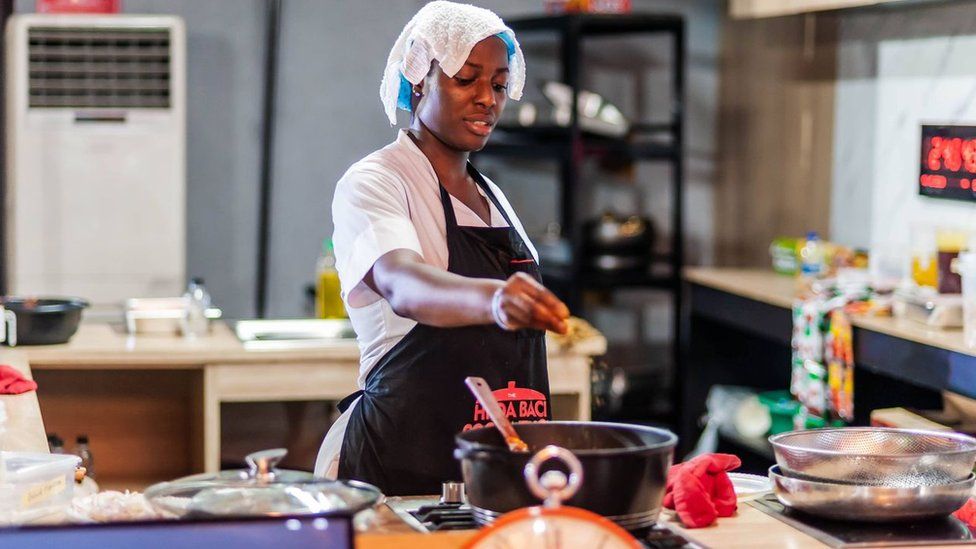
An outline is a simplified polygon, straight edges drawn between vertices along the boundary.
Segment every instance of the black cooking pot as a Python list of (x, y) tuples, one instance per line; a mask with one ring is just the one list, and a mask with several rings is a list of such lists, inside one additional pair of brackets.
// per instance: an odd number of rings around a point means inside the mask
[(6, 296), (0, 298), (0, 303), (15, 314), (17, 327), (17, 345), (33, 345), (66, 343), (78, 329), (83, 309), (90, 305), (86, 300), (78, 298), (54, 298), (45, 297), (31, 298)]
[[(518, 508), (540, 505), (540, 501), (528, 490), (523, 471), (533, 454), (550, 444), (569, 449), (583, 465), (582, 487), (564, 504), (583, 508), (607, 517), (628, 530), (635, 531), (649, 527), (656, 523), (665, 490), (667, 472), (670, 466), (677, 437), (669, 431), (645, 426), (594, 422), (555, 422), (515, 424), (515, 429), (529, 447), (529, 453), (511, 453), (496, 428), (475, 429), (457, 435), (455, 457), (461, 460), (466, 493), (477, 521), (482, 524), (489, 523), (502, 514)], [(542, 465), (541, 473), (553, 469), (569, 473), (561, 464)]]
[(586, 266), (593, 270), (611, 272), (646, 270), (650, 263), (654, 239), (654, 227), (649, 219), (637, 216), (623, 217), (607, 211), (601, 217), (588, 221), (584, 225), (584, 249)]

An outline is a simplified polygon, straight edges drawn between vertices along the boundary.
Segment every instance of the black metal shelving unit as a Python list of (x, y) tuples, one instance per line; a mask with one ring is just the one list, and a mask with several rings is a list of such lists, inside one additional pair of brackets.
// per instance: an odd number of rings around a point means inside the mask
[[(559, 214), (563, 235), (571, 245), (572, 263), (556, 271), (548, 270), (543, 263), (543, 275), (558, 288), (574, 310), (582, 305), (582, 293), (591, 290), (608, 291), (621, 288), (648, 288), (670, 292), (673, 304), (672, 355), (674, 372), (679, 372), (681, 316), (681, 270), (684, 263), (683, 188), (685, 48), (685, 24), (682, 17), (675, 15), (643, 14), (567, 14), (511, 19), (507, 20), (510, 27), (520, 35), (528, 33), (551, 33), (559, 42), (560, 80), (572, 89), (572, 105), (577, 105), (583, 67), (581, 59), (582, 41), (590, 37), (603, 37), (615, 35), (669, 35), (672, 41), (671, 86), (672, 105), (669, 119), (662, 122), (641, 121), (631, 124), (630, 134), (623, 138), (608, 138), (585, 133), (581, 128), (577, 109), (572, 109), (569, 126), (497, 127), (487, 147), (478, 154), (553, 160), (559, 164), (560, 191)], [(628, 162), (665, 162), (671, 166), (670, 246), (668, 253), (652, 255), (652, 267), (646, 272), (622, 274), (596, 273), (583, 268), (583, 236), (580, 217), (582, 204), (580, 175), (583, 161), (604, 155)], [(680, 376), (672, 375), (672, 403), (676, 403), (680, 394)]]

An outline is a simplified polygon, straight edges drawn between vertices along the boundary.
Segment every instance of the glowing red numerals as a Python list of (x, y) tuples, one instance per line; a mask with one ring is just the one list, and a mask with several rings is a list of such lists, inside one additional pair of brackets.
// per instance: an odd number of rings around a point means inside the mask
[(933, 171), (941, 170), (941, 164), (940, 160), (942, 152), (942, 138), (938, 136), (933, 136), (930, 141), (930, 147), (928, 151), (927, 160), (928, 168)]
[(969, 173), (976, 174), (976, 139), (965, 140), (958, 138), (945, 138), (937, 136), (933, 136), (930, 141), (930, 145), (926, 157), (926, 163), (929, 170), (935, 171), (944, 169), (955, 172), (965, 169)]
[(962, 147), (962, 152), (963, 164), (966, 171), (970, 173), (976, 174), (976, 140), (966, 140)]
[(944, 189), (947, 185), (947, 179), (945, 176), (937, 175), (922, 175), (920, 178), (920, 182), (923, 187), (938, 189)]

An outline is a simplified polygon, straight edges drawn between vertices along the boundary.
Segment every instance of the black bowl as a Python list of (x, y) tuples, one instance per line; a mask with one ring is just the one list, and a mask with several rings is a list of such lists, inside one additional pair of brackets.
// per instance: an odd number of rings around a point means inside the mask
[(58, 344), (67, 342), (77, 330), (81, 319), (82, 310), (90, 305), (87, 301), (79, 298), (31, 297), (22, 297), (4, 296), (0, 300), (3, 306), (15, 314), (17, 325), (17, 345), (29, 345)]
[[(466, 493), (477, 520), (482, 523), (490, 522), (500, 514), (522, 507), (536, 506), (542, 503), (528, 490), (523, 472), (525, 465), (534, 453), (551, 444), (568, 449), (579, 459), (583, 468), (582, 484), (578, 492), (564, 504), (586, 509), (613, 520), (628, 530), (636, 531), (656, 524), (665, 491), (667, 474), (678, 437), (668, 431), (647, 426), (593, 422), (554, 422), (515, 424), (516, 430), (529, 447), (529, 453), (511, 453), (496, 428), (485, 428), (467, 431), (457, 435), (455, 457), (461, 460)], [(542, 466), (542, 471), (553, 469), (566, 470), (552, 462)]]

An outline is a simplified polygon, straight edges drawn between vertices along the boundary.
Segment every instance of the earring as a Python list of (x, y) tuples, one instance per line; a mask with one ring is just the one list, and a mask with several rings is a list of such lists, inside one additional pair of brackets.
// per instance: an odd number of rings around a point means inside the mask
[(415, 97), (420, 98), (424, 95), (423, 94), (419, 89), (415, 89), (414, 92)]

